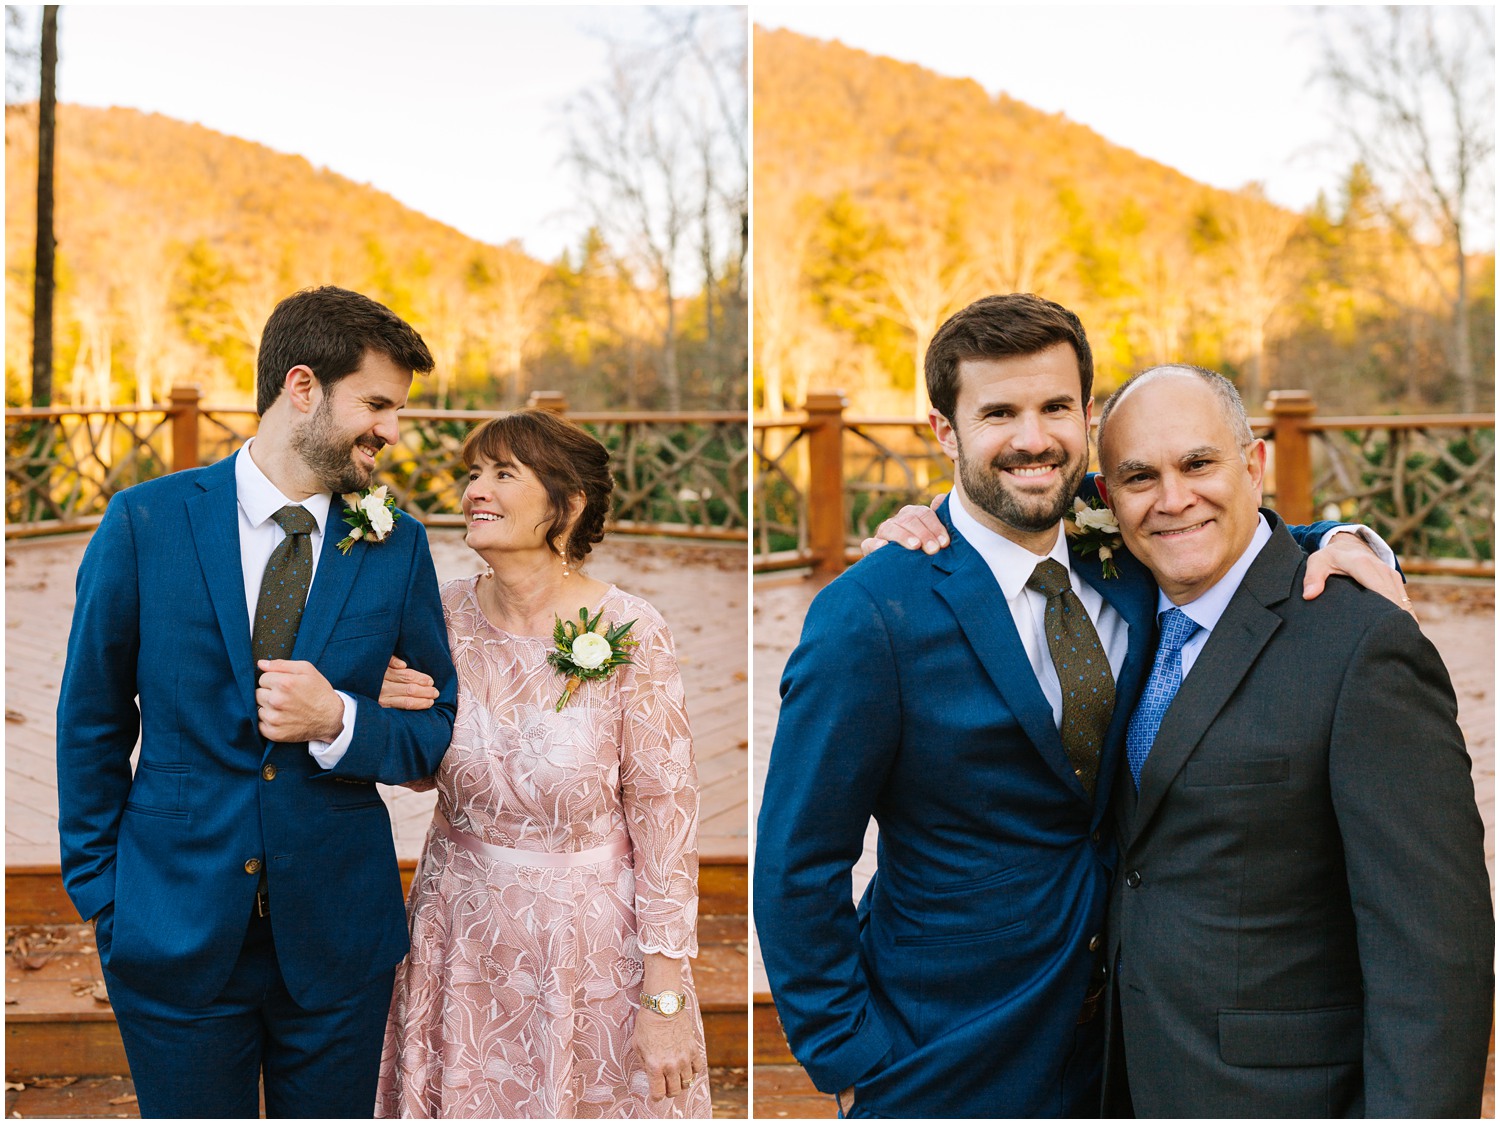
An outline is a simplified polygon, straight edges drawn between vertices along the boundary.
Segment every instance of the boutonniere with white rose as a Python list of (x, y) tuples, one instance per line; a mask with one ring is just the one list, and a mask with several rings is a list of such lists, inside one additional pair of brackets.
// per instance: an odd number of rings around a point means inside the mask
[(387, 486), (383, 485), (363, 492), (344, 493), (342, 498), (345, 503), (344, 520), (352, 529), (350, 534), (336, 544), (341, 553), (347, 554), (355, 543), (361, 541), (380, 543), (388, 537), (402, 512), (396, 510), (394, 497), (389, 495)]
[(1086, 503), (1082, 498), (1074, 497), (1074, 511), (1064, 519), (1064, 529), (1073, 550), (1080, 555), (1099, 554), (1103, 579), (1118, 577), (1118, 570), (1113, 560), (1115, 553), (1124, 547), (1119, 527), (1113, 512), (1097, 503)]
[(608, 678), (618, 667), (632, 663), (629, 653), (639, 642), (628, 636), (636, 620), (600, 630), (602, 610), (590, 619), (587, 609), (580, 609), (578, 621), (557, 619), (554, 630), (555, 650), (547, 654), (547, 660), (559, 673), (568, 677), (555, 710), (560, 712), (583, 681)]

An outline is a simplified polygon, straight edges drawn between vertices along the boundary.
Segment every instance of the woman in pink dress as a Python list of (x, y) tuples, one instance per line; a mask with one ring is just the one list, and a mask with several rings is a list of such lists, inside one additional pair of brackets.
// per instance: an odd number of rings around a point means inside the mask
[[(445, 617), (460, 686), (453, 742), (435, 778), (438, 804), (408, 901), (412, 949), (398, 971), (387, 1027), (377, 1117), (710, 1117), (703, 1024), (688, 959), (696, 954), (698, 791), (681, 681), (668, 628), (648, 602), (579, 573), (576, 566), (601, 537), (612, 485), (606, 449), (584, 431), (542, 411), (524, 411), (489, 421), (469, 436), (462, 453), (471, 475), (463, 500), (468, 542), (491, 571), (443, 586)], [(630, 622), (630, 663), (577, 683), (559, 707), (570, 680), (547, 660), (556, 621), (577, 621), (582, 609), (601, 632)], [(431, 690), (394, 660), (381, 703), (409, 707), (430, 705)]]

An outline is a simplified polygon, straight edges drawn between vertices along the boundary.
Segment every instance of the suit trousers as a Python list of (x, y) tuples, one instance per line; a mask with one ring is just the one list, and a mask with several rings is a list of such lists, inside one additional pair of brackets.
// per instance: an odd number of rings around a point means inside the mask
[(111, 974), (107, 966), (112, 906), (97, 920), (96, 933), (106, 983), (127, 1055), (142, 1117), (256, 1118), (260, 1115), (259, 1086), (263, 1070), (266, 1115), (271, 1118), (371, 1118), (374, 1107), (384, 1032), (393, 987), (394, 966), (351, 997), (325, 1010), (308, 1011), (291, 999), (278, 966), (270, 919), (252, 915), (238, 959), (223, 991), (207, 1007), (187, 1008), (141, 994)]

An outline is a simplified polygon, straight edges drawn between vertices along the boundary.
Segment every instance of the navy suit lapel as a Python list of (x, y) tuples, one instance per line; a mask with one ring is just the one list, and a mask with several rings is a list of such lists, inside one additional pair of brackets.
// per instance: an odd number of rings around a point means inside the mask
[(951, 608), (960, 627), (994, 686), (1049, 767), (1083, 800), (1087, 798), (1062, 745), (1051, 706), (1044, 695), (1017, 632), (1013, 618), (987, 563), (952, 526), (945, 506), (939, 512), (950, 533), (951, 545), (934, 556), (934, 565), (949, 575), (936, 583), (935, 591)]
[(248, 713), (255, 713), (255, 677), (251, 649), (251, 637), (240, 554), (238, 508), (234, 469), (235, 453), (203, 471), (198, 481), (202, 492), (188, 500), (186, 505), (192, 538), (202, 569), (229, 660), (243, 695)]
[(339, 513), (343, 508), (341, 499), (335, 495), (330, 508), (317, 568), (298, 632), (292, 658), (316, 664), (346, 604), (366, 554), (371, 550), (381, 549), (381, 545), (357, 541), (346, 555), (335, 545), (346, 536), (351, 528)]
[(1141, 773), (1140, 787), (1130, 837), (1139, 836), (1200, 740), (1233, 695), (1283, 620), (1271, 607), (1292, 596), (1294, 583), (1304, 555), (1273, 514), (1270, 518), (1273, 536), (1252, 564), (1167, 711)]

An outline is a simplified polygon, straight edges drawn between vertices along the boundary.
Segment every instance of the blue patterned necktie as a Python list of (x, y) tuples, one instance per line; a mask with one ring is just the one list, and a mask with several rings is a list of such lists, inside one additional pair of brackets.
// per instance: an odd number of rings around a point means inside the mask
[(1127, 759), (1137, 790), (1145, 760), (1151, 749), (1164, 716), (1180, 687), (1183, 678), (1181, 652), (1184, 645), (1199, 629), (1199, 625), (1178, 608), (1171, 608), (1160, 616), (1160, 640), (1154, 663), (1143, 694), (1132, 716), (1127, 733)]

